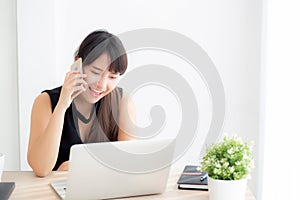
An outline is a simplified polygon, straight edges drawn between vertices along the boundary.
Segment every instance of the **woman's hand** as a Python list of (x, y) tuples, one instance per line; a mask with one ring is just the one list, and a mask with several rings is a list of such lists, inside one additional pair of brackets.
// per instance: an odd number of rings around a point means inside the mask
[(69, 161), (66, 161), (62, 163), (59, 167), (57, 171), (68, 171)]
[(58, 103), (61, 106), (65, 109), (67, 109), (70, 105), (73, 99), (86, 90), (87, 83), (84, 80), (85, 76), (86, 77), (88, 76), (86, 74), (82, 74), (78, 71), (71, 71), (67, 73), (65, 77), (64, 84), (63, 84), (60, 96)]

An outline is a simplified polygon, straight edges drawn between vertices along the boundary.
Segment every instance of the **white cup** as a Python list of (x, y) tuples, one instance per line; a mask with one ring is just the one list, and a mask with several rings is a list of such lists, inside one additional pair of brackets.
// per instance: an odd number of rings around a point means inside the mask
[(0, 183), (2, 179), (2, 174), (4, 167), (4, 163), (5, 155), (1, 153), (0, 154)]

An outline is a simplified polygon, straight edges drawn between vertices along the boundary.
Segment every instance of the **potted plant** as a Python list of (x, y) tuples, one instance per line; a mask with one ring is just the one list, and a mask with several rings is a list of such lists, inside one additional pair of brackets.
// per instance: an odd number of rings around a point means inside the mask
[(201, 165), (201, 170), (208, 172), (208, 184), (210, 200), (241, 200), (245, 198), (245, 193), (247, 185), (247, 180), (250, 175), (249, 174), (251, 170), (254, 166), (254, 160), (252, 154), (252, 150), (253, 146), (252, 143), (243, 143), (241, 139), (235, 136), (229, 137), (225, 136), (223, 140), (219, 143), (215, 144), (208, 148), (207, 152), (203, 158)]

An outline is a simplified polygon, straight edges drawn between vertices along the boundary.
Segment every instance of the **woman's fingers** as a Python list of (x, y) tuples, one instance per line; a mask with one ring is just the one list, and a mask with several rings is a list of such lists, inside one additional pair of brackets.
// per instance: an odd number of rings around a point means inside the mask
[(68, 74), (68, 79), (67, 77), (64, 84), (66, 88), (68, 88), (72, 93), (75, 86), (79, 86), (81, 85), (86, 86), (87, 84), (87, 82), (83, 79), (87, 76), (84, 74), (80, 74), (75, 73), (71, 74)]
[(65, 83), (67, 80), (71, 80), (79, 78), (86, 78), (87, 76), (86, 74), (82, 74), (78, 71), (70, 71), (66, 74), (65, 79)]
[(84, 86), (82, 85), (78, 85), (80, 86), (76, 86), (75, 85), (74, 90), (71, 96), (71, 100), (73, 100), (75, 98), (80, 94), (86, 90)]
[(87, 84), (85, 80), (83, 79), (88, 76), (85, 74), (81, 74), (80, 72), (76, 71), (71, 71), (67, 73), (65, 79), (62, 89), (60, 97), (60, 103), (66, 107), (67, 107), (71, 104), (72, 100), (81, 93), (85, 91), (87, 87)]
[(78, 78), (72, 81), (71, 86), (70, 86), (72, 89), (71, 98), (72, 100), (81, 93), (85, 91), (87, 87), (87, 83), (84, 79), (80, 77), (81, 78)]
[(65, 82), (72, 82), (76, 80), (85, 80), (83, 79), (87, 77), (87, 75), (85, 74), (71, 74), (67, 75), (69, 77), (66, 77)]
[(74, 83), (76, 86), (81, 85), (85, 85), (86, 87), (87, 83), (84, 79), (75, 79), (75, 82)]

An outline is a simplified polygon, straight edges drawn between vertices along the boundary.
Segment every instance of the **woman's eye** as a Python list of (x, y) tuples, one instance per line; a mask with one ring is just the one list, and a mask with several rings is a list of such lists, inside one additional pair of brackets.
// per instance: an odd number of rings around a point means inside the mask
[(117, 77), (116, 76), (112, 76), (109, 78), (113, 79), (117, 79)]
[(98, 72), (92, 71), (92, 73), (96, 75), (100, 75), (100, 73)]

